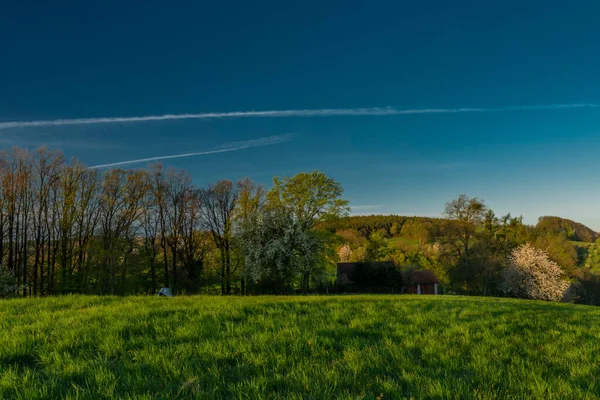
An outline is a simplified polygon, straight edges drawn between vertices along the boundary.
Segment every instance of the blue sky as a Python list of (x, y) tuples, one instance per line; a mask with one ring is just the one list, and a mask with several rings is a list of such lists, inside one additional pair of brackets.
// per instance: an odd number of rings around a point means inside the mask
[[(405, 2), (279, 2), (171, 2), (158, 4), (105, 1), (101, 2), (3, 3), (0, 17), (0, 146), (50, 144), (92, 166), (143, 158), (233, 148), (261, 138), (294, 133), (280, 143), (163, 161), (189, 171), (198, 185), (247, 176), (268, 186), (273, 176), (319, 169), (341, 182), (356, 213), (389, 213), (439, 216), (446, 202), (461, 193), (484, 198), (497, 213), (522, 214), (530, 224), (541, 215), (558, 215), (580, 221), (600, 231), (600, 107), (555, 108), (550, 105), (600, 104), (600, 31), (598, 2), (511, 2), (507, 1)], [(22, 126), (6, 122), (218, 113), (253, 111), (348, 109), (377, 107), (405, 110), (476, 108), (492, 111), (379, 115), (371, 110), (361, 115), (235, 117)], [(520, 106), (545, 106), (534, 111)]]

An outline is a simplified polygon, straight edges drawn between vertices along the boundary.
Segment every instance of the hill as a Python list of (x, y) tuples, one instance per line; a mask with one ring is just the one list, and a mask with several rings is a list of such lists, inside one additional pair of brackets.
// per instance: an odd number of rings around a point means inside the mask
[(390, 215), (366, 215), (364, 216), (350, 216), (339, 218), (335, 220), (323, 223), (320, 227), (331, 232), (348, 229), (355, 229), (366, 237), (371, 233), (381, 230), (385, 230), (387, 235), (396, 236), (400, 233), (405, 223), (409, 222), (419, 222), (429, 224), (439, 219), (427, 217)]
[(600, 233), (599, 233), (580, 223), (564, 218), (552, 216), (544, 216), (540, 217), (536, 226), (536, 229), (542, 232), (554, 234), (559, 234), (564, 236), (570, 240), (580, 242), (593, 242), (600, 237)]
[(541, 399), (600, 398), (600, 382), (596, 379), (600, 357), (600, 308), (509, 299), (442, 296), (401, 296), (275, 297), (234, 298), (192, 296), (176, 298), (138, 297), (122, 298), (81, 296), (0, 301), (0, 398), (55, 398), (106, 399), (197, 398), (216, 399), (249, 398), (297, 398), (312, 399), (335, 398), (395, 399), (404, 398), (536, 398)]

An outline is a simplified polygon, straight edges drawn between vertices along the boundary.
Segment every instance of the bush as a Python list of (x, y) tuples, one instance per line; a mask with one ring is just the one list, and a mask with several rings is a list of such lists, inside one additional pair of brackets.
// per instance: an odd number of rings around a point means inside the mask
[(502, 274), (501, 287), (505, 294), (516, 297), (552, 301), (561, 301), (570, 283), (563, 280), (564, 272), (559, 265), (549, 259), (547, 255), (544, 251), (537, 249), (529, 244), (524, 244), (515, 249), (509, 257), (507, 265)]
[(588, 269), (583, 269), (578, 277), (578, 281), (571, 285), (565, 296), (566, 300), (572, 302), (580, 304), (593, 305), (597, 306), (600, 305), (600, 275), (591, 271)]

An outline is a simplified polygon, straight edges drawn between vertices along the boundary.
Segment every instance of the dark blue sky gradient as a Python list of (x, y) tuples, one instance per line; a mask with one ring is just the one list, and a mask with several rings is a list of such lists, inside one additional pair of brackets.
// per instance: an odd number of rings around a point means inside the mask
[[(425, 1), (421, 2), (280, 2), (166, 2), (161, 5), (116, 1), (74, 2), (5, 2), (0, 13), (0, 121), (129, 116), (233, 111), (369, 107), (424, 108), (495, 107), (586, 103), (600, 104), (600, 2)], [(440, 215), (445, 202), (461, 193), (482, 197), (499, 213), (522, 214), (529, 223), (546, 214), (570, 217), (600, 230), (600, 108), (381, 116), (309, 117), (191, 120), (5, 129), (0, 131), (0, 146), (35, 146), (46, 143), (91, 165), (210, 149), (227, 143), (286, 133), (298, 133), (293, 142), (226, 153), (170, 160), (165, 163), (188, 170), (200, 186), (222, 178), (236, 179), (245, 175), (268, 185), (274, 175), (290, 175), (303, 170), (319, 169), (343, 183), (355, 212)]]

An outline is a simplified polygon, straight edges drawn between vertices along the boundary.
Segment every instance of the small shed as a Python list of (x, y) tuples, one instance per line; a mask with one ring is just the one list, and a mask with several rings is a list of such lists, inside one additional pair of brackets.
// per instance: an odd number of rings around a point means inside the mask
[(406, 283), (407, 283), (406, 289), (406, 293), (413, 294), (429, 294), (438, 295), (439, 281), (433, 272), (429, 270), (417, 270), (413, 271)]

